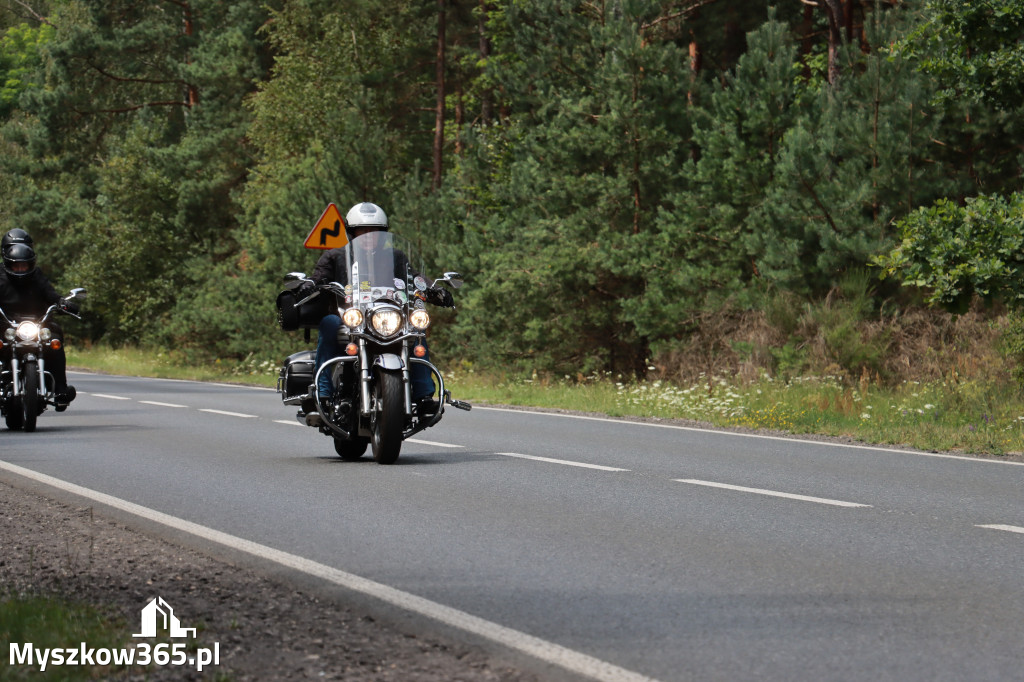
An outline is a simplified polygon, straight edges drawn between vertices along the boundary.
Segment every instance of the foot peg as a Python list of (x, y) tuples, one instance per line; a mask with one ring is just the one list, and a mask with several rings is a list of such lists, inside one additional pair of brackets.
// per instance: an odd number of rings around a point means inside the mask
[(452, 399), (450, 391), (445, 390), (444, 395), (444, 399), (446, 403), (457, 409), (468, 411), (472, 410), (472, 405), (469, 403), (464, 401)]
[(307, 426), (315, 427), (319, 427), (322, 425), (323, 421), (319, 413), (314, 411), (305, 415), (305, 422)]

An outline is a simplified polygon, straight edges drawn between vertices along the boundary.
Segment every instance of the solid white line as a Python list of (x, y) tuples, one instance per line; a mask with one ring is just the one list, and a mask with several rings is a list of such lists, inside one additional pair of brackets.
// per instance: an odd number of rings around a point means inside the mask
[(985, 525), (978, 525), (975, 527), (1004, 531), (1021, 534), (1024, 534), (1024, 527), (1001, 524), (989, 524)]
[(116, 400), (131, 400), (131, 397), (118, 396), (105, 394), (95, 393), (90, 394), (94, 397), (109, 399)]
[(474, 405), (474, 410), (495, 411), (603, 422), (615, 424), (667, 429), (736, 437), (779, 441), (842, 448), (848, 448), (881, 452), (960, 460), (971, 462), (1024, 466), (1024, 462), (1007, 461), (893, 448), (812, 440), (794, 437), (773, 436), (676, 425), (633, 421), (626, 419), (617, 419), (537, 411), (478, 406)]
[(417, 439), (409, 438), (406, 442), (421, 444), (438, 447), (447, 448), (463, 448), (466, 446), (459, 445), (442, 443), (436, 442)]
[(184, 405), (162, 402), (154, 401), (140, 400), (139, 403), (145, 404), (163, 407), (178, 408), (185, 408), (188, 407)]
[(403, 609), (417, 613), (532, 656), (540, 660), (603, 682), (656, 682), (656, 680), (587, 655), (444, 605), (344, 571), (179, 518), (0, 460), (0, 468), (149, 520), (322, 579), (345, 588), (371, 596)]
[(198, 411), (209, 413), (221, 415), (237, 417), (242, 418), (257, 418), (257, 415), (246, 414), (233, 412), (224, 411), (212, 409), (201, 409)]
[(862, 504), (829, 499), (781, 492), (726, 484), (692, 479), (674, 479), (675, 481), (690, 484), (731, 490), (804, 501), (843, 507), (871, 507), (871, 505)]
[(631, 470), (619, 468), (557, 459), (514, 453), (500, 452), (494, 454), (510, 457), (564, 465), (614, 472), (627, 472)]
[(294, 420), (272, 420), (276, 423), (295, 426), (304, 426), (298, 422)]

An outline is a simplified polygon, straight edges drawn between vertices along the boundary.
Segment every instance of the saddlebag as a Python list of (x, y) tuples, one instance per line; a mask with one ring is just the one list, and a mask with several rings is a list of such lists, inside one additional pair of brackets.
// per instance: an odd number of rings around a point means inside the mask
[(308, 390), (313, 381), (315, 352), (310, 350), (296, 352), (284, 360), (278, 380), (278, 390), (282, 395), (282, 400), (287, 403), (294, 398), (302, 399), (308, 394)]
[(297, 307), (296, 302), (305, 296), (298, 296), (296, 291), (286, 289), (279, 294), (276, 300), (279, 323), (283, 331), (294, 331), (300, 329), (317, 329), (322, 318), (327, 314), (327, 297), (322, 295)]

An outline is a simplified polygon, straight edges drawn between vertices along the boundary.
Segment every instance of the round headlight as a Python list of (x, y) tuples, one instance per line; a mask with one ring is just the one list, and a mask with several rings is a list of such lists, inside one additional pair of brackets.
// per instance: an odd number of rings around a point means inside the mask
[(387, 337), (394, 335), (399, 331), (402, 323), (402, 316), (400, 312), (395, 309), (388, 308), (376, 311), (372, 314), (371, 323), (375, 331), (382, 336)]
[(426, 310), (416, 309), (410, 315), (410, 322), (413, 327), (419, 330), (424, 330), (430, 325), (430, 317)]
[(351, 308), (345, 311), (342, 318), (345, 325), (351, 328), (355, 328), (362, 324), (364, 317), (362, 312), (356, 308)]
[(4, 331), (4, 338), (8, 341), (14, 341), (16, 333), (15, 329), (12, 326)]
[(52, 333), (50, 329), (46, 328), (42, 328), (39, 333), (40, 340), (44, 342), (44, 343), (50, 341), (52, 337)]
[(18, 325), (16, 334), (18, 338), (23, 341), (30, 341), (38, 338), (39, 330), (39, 325), (33, 322), (23, 322)]

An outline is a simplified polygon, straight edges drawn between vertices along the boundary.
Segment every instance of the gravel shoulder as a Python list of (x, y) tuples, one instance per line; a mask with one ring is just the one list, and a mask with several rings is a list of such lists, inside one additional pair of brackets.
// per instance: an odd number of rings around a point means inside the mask
[(267, 575), (129, 527), (93, 508), (55, 499), (5, 481), (0, 482), (0, 598), (13, 594), (61, 595), (93, 605), (126, 624), (125, 645), (132, 645), (132, 634), (139, 631), (141, 609), (158, 595), (173, 608), (183, 627), (198, 627), (197, 647), (210, 647), (219, 642), (221, 664), (200, 674), (187, 667), (171, 666), (99, 671), (103, 679), (162, 680), (323, 680), (432, 682), (437, 681), (530, 682), (539, 679), (533, 674), (512, 668), (471, 645), (427, 635), (372, 616), (356, 602), (346, 603), (344, 594), (329, 595), (283, 576)]

